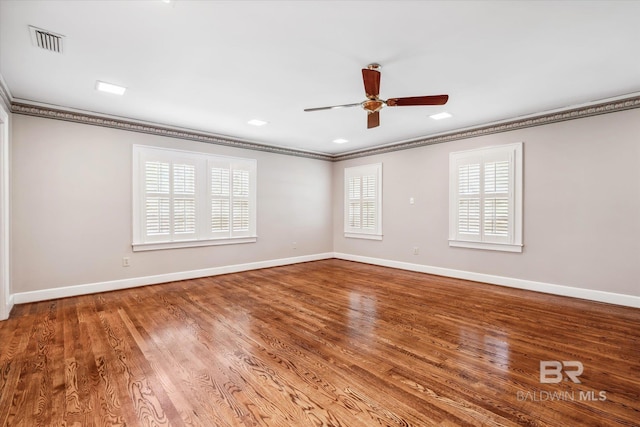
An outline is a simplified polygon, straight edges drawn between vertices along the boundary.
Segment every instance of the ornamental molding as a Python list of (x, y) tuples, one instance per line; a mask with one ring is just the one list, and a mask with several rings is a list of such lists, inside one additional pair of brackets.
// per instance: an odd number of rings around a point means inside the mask
[(127, 119), (117, 118), (86, 112), (68, 110), (33, 104), (13, 99), (0, 75), (0, 101), (7, 105), (12, 113), (53, 119), (175, 138), (246, 149), (334, 162), (376, 155), (464, 139), (544, 125), (633, 109), (640, 108), (640, 96), (637, 95), (573, 108), (513, 119), (502, 122), (465, 129), (442, 134), (335, 155), (307, 151), (275, 146), (221, 136), (209, 133), (171, 127)]
[(84, 112), (72, 111), (31, 104), (23, 102), (15, 101), (10, 105), (12, 113), (59, 120), (136, 132), (174, 138), (227, 146), (257, 151), (262, 151), (279, 154), (296, 156), (328, 161), (334, 160), (331, 155), (263, 144), (220, 136), (214, 134), (184, 129), (177, 129), (161, 125), (104, 116)]
[(393, 144), (336, 155), (332, 157), (333, 161), (340, 161), (415, 148), (452, 141), (505, 132), (531, 127), (546, 125), (559, 122), (583, 118), (627, 110), (640, 108), (640, 96), (631, 97), (563, 110), (510, 120), (494, 124), (475, 127), (464, 130)]

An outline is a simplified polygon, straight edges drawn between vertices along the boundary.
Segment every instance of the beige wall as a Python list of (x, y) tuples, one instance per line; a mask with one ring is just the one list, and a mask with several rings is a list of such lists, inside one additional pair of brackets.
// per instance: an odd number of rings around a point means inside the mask
[[(362, 256), (629, 295), (640, 296), (640, 109), (632, 110), (335, 163), (247, 150), (20, 115), (12, 116), (12, 253), (12, 293), (17, 293), (331, 252)], [(131, 157), (133, 144), (144, 144), (258, 159), (258, 243), (132, 253), (131, 248)], [(448, 154), (455, 150), (524, 141), (524, 252), (519, 254), (448, 247)], [(343, 238), (343, 167), (383, 162), (383, 241), (349, 239)], [(131, 267), (121, 267), (123, 256), (131, 257)], [(413, 255), (413, 247), (419, 247), (420, 255)], [(415, 197), (415, 205), (409, 205), (409, 197)]]
[[(640, 296), (640, 109), (621, 112), (491, 135), (335, 163), (333, 188), (334, 244), (335, 252), (397, 261), (622, 294)], [(448, 247), (448, 156), (451, 151), (524, 141), (524, 250), (521, 254)], [(348, 239), (343, 236), (343, 170), (346, 166), (383, 162), (383, 241)], [(415, 205), (409, 205), (409, 197), (415, 197)], [(413, 247), (419, 247), (419, 255), (413, 255)]]
[[(331, 179), (332, 168), (329, 162), (240, 149), (48, 119), (13, 115), (12, 166), (12, 293), (16, 293), (130, 278), (332, 252)], [(257, 243), (132, 253), (132, 144), (143, 144), (258, 159)], [(122, 259), (130, 256), (131, 267), (122, 267)]]

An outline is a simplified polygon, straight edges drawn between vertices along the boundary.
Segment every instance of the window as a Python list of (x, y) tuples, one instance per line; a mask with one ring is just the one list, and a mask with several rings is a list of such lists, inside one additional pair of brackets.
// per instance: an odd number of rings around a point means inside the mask
[(381, 200), (382, 192), (382, 163), (349, 168), (345, 168), (345, 184), (344, 227), (345, 237), (382, 240)]
[(256, 160), (216, 156), (207, 154), (134, 145), (133, 152), (133, 208), (133, 223), (134, 227), (133, 246), (135, 251), (183, 247), (256, 242)]
[(450, 223), (449, 242), (450, 246), (517, 252), (522, 252), (522, 151), (522, 142), (455, 153), (450, 153)]

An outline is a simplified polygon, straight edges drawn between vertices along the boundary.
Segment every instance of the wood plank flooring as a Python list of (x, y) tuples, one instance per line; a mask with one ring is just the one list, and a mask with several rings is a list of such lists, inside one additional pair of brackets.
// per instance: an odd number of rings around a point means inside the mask
[[(16, 306), (9, 321), (0, 322), (0, 426), (363, 426), (640, 426), (640, 310), (336, 260), (322, 261)], [(540, 383), (540, 361), (579, 361), (585, 366), (578, 383), (565, 379), (559, 383)]]

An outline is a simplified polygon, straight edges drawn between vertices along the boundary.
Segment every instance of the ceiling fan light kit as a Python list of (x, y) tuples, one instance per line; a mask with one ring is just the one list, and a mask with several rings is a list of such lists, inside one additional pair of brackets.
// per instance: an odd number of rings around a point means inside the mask
[(367, 99), (360, 103), (347, 104), (323, 107), (310, 108), (303, 110), (309, 112), (314, 111), (361, 106), (367, 113), (367, 129), (379, 127), (380, 123), (379, 111), (385, 106), (393, 107), (398, 106), (416, 106), (443, 105), (447, 103), (448, 99), (448, 95), (438, 95), (396, 98), (390, 98), (386, 100), (379, 99), (380, 83), (380, 79), (381, 75), (379, 69), (382, 67), (376, 63), (372, 63), (362, 70), (365, 92)]

